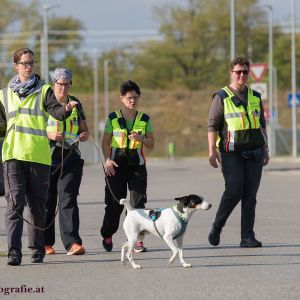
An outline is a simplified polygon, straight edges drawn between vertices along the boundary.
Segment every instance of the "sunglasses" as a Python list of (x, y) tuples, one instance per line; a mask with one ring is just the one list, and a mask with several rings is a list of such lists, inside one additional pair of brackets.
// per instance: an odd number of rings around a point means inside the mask
[(231, 71), (236, 73), (236, 74), (240, 76), (241, 74), (248, 75), (249, 71), (247, 70), (236, 70), (238, 71), (233, 70)]

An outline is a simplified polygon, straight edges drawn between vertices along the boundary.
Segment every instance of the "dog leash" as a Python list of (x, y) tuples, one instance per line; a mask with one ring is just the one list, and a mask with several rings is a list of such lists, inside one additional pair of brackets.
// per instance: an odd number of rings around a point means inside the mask
[[(92, 137), (89, 134), (89, 139), (91, 143), (92, 143), (96, 150), (98, 155), (99, 160), (100, 158), (100, 163), (101, 163), (105, 178), (105, 181), (108, 188), (114, 200), (119, 204), (120, 201), (121, 200), (117, 198), (112, 190), (104, 165), (104, 163), (102, 157), (101, 152), (98, 146)], [(88, 132), (88, 129), (81, 114), (78, 109), (78, 115), (79, 117), (82, 121), (82, 123), (86, 131)]]

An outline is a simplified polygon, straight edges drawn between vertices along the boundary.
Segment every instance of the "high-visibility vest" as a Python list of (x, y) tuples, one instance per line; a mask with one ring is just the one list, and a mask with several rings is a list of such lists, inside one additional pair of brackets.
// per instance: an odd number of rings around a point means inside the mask
[(217, 143), (221, 151), (229, 152), (256, 149), (264, 145), (265, 141), (261, 131), (260, 116), (261, 112), (260, 105), (261, 101), (260, 94), (248, 87), (248, 103), (246, 108), (233, 92), (228, 87), (224, 87), (219, 94), (223, 100), (224, 112), (224, 122), (226, 122), (227, 128), (227, 132), (222, 134), (220, 132)]
[(122, 115), (120, 110), (108, 114), (111, 122), (113, 131), (112, 135), (111, 144), (111, 154), (110, 158), (118, 163), (129, 165), (145, 165), (145, 160), (143, 152), (143, 146), (142, 142), (134, 140), (129, 140), (128, 136), (131, 130), (137, 132), (142, 135), (145, 135), (147, 123), (149, 119), (148, 115), (141, 112), (137, 112), (132, 128), (130, 129), (127, 128), (125, 119)]
[(45, 111), (44, 104), (45, 95), (50, 86), (40, 82), (35, 92), (28, 96), (22, 101), (17, 94), (13, 92), (10, 88), (6, 88), (0, 91), (0, 100), (5, 108), (7, 123), (7, 129), (2, 150), (2, 158), (4, 162), (11, 159), (40, 163), (46, 165), (50, 165), (51, 161), (49, 144), (46, 131), (46, 125), (49, 114)]
[[(69, 117), (64, 121), (60, 121), (50, 116), (47, 122), (47, 133), (52, 133), (57, 132), (64, 133), (64, 138), (66, 141), (71, 140), (77, 140), (78, 138), (79, 124), (77, 108), (75, 107), (74, 107)], [(71, 97), (68, 96), (68, 99), (72, 100)]]

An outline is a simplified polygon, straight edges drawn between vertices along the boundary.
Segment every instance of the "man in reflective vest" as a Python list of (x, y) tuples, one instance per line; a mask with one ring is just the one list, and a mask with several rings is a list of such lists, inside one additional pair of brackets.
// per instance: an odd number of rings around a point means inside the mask
[[(107, 178), (107, 183), (105, 189), (105, 203), (106, 205), (101, 234), (103, 238), (102, 244), (106, 251), (110, 252), (113, 246), (112, 239), (113, 234), (118, 230), (120, 216), (123, 210), (124, 206), (119, 204), (119, 199), (127, 197), (127, 188), (129, 189), (131, 205), (136, 208), (144, 208), (147, 200), (146, 194), (147, 182), (147, 176), (146, 163), (143, 151), (144, 146), (151, 150), (154, 145), (154, 136), (150, 117), (146, 114), (137, 111), (137, 107), (139, 102), (141, 93), (139, 86), (130, 80), (123, 83), (120, 88), (122, 107), (120, 110), (110, 113), (106, 121), (102, 144), (102, 148), (105, 160), (105, 166)], [(146, 249), (140, 240), (135, 247), (135, 252), (144, 252)]]
[(45, 225), (45, 204), (49, 183), (49, 168), (51, 161), (49, 144), (46, 131), (46, 124), (49, 114), (58, 119), (63, 120), (69, 115), (76, 102), (72, 102), (63, 107), (57, 101), (49, 85), (44, 84), (34, 72), (35, 61), (33, 51), (27, 48), (17, 49), (14, 55), (14, 65), (17, 75), (10, 80), (8, 87), (0, 91), (0, 118), (1, 132), (6, 132), (2, 152), (2, 158), (4, 162), (5, 196), (7, 201), (6, 216), (6, 225), (8, 245), (8, 265), (15, 266), (21, 264), (22, 252), (23, 210), (26, 202), (28, 209), (28, 246), (32, 252), (31, 263), (42, 263), (44, 256), (44, 234), (43, 230)]

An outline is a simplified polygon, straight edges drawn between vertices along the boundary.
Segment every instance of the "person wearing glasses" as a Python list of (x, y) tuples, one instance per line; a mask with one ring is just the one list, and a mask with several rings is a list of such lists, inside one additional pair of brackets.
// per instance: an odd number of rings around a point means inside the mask
[(262, 243), (255, 238), (254, 228), (256, 201), (256, 197), (261, 179), (263, 166), (268, 164), (269, 160), (266, 126), (264, 115), (264, 110), (260, 95), (257, 91), (250, 89), (247, 85), (250, 64), (247, 58), (243, 57), (237, 57), (230, 63), (230, 84), (218, 91), (214, 94), (208, 117), (208, 139), (209, 161), (210, 165), (216, 169), (220, 163), (225, 183), (225, 189), (218, 208), (213, 225), (208, 237), (209, 243), (214, 246), (219, 245), (221, 232), (228, 218), (238, 203), (241, 201), (241, 238), (240, 247), (245, 248), (262, 247)]
[(72, 101), (77, 101), (77, 106), (73, 108), (70, 116), (62, 122), (50, 116), (47, 125), (47, 131), (52, 154), (52, 161), (50, 171), (50, 184), (48, 194), (48, 199), (46, 203), (47, 213), (46, 221), (47, 227), (45, 234), (45, 251), (46, 255), (54, 254), (55, 250), (53, 246), (55, 242), (55, 218), (56, 214), (57, 198), (59, 198), (58, 212), (59, 216), (59, 223), (61, 238), (68, 255), (81, 255), (85, 253), (85, 249), (82, 245), (82, 241), (79, 234), (79, 209), (77, 203), (77, 199), (82, 178), (84, 161), (81, 157), (79, 146), (79, 142), (87, 141), (89, 134), (85, 114), (81, 104), (76, 97), (68, 95), (72, 84), (72, 72), (64, 68), (57, 68), (54, 72), (53, 80), (54, 84), (53, 88), (55, 96), (60, 105), (65, 106)]
[(46, 126), (49, 114), (59, 120), (63, 120), (69, 116), (72, 110), (78, 102), (72, 101), (65, 106), (61, 106), (55, 97), (50, 85), (45, 84), (34, 71), (35, 64), (34, 53), (31, 49), (23, 48), (15, 51), (13, 59), (16, 76), (9, 81), (8, 86), (0, 91), (0, 128), (1, 135), (5, 136), (2, 151), (2, 158), (4, 162), (5, 196), (7, 204), (5, 217), (8, 247), (8, 265), (15, 266), (21, 264), (22, 255), (23, 210), (26, 202), (28, 210), (28, 246), (32, 252), (31, 263), (42, 263), (45, 255), (44, 246), (44, 231), (46, 220), (45, 205), (49, 183), (49, 167), (51, 163), (51, 157), (49, 143), (46, 131)]
[[(124, 206), (119, 204), (119, 199), (127, 197), (127, 187), (130, 193), (130, 201), (132, 206), (136, 208), (144, 208), (147, 201), (146, 191), (147, 187), (147, 177), (146, 162), (144, 154), (144, 147), (152, 149), (154, 145), (154, 136), (150, 117), (146, 114), (137, 110), (140, 100), (141, 92), (139, 87), (135, 82), (128, 80), (121, 84), (120, 91), (121, 109), (110, 113), (106, 121), (102, 143), (102, 148), (105, 161), (106, 178), (105, 195), (105, 212), (102, 226), (100, 231), (103, 238), (102, 244), (106, 251), (110, 252), (113, 247), (112, 236), (118, 231), (120, 217), (123, 210)], [(136, 243), (135, 252), (146, 252), (142, 239)]]

